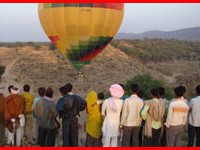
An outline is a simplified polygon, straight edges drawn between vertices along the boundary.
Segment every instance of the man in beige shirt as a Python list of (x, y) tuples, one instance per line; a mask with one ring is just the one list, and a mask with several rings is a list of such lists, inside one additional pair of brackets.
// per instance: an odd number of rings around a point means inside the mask
[(186, 91), (185, 87), (181, 86), (179, 86), (174, 89), (175, 97), (175, 99), (171, 100), (168, 111), (166, 123), (165, 124), (167, 128), (166, 135), (167, 133), (167, 146), (182, 146), (180, 142), (180, 137), (182, 132), (183, 133), (184, 131), (184, 125), (185, 125), (187, 121), (187, 117), (189, 108), (186, 102), (188, 101), (183, 97), (186, 92)]
[(122, 111), (121, 122), (121, 126), (123, 129), (122, 146), (139, 146), (139, 133), (142, 120), (142, 119), (140, 116), (140, 112), (143, 106), (143, 100), (137, 96), (137, 94), (139, 90), (139, 88), (137, 84), (132, 84), (131, 87), (132, 94), (129, 98), (125, 99)]

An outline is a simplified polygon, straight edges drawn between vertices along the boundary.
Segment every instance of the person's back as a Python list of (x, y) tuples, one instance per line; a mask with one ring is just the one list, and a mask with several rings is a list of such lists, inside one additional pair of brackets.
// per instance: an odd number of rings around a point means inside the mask
[(31, 141), (34, 139), (34, 134), (36, 134), (32, 131), (34, 131), (33, 128), (33, 119), (31, 113), (32, 115), (32, 106), (34, 98), (32, 94), (28, 93), (30, 92), (30, 86), (27, 84), (25, 84), (23, 88), (24, 92), (22, 95), (24, 102), (24, 112), (26, 121), (25, 124), (25, 128), (24, 132), (30, 142)]
[[(143, 100), (136, 95), (132, 95), (132, 96), (126, 99), (125, 99), (123, 107), (121, 122), (121, 124), (125, 125), (126, 126), (140, 126), (141, 124), (142, 118), (140, 116), (140, 112), (143, 106)], [(125, 118), (123, 117), (124, 115), (125, 117)], [(126, 105), (126, 108), (125, 107)], [(126, 113), (125, 111), (126, 110)]]
[(189, 108), (186, 102), (188, 101), (184, 98), (184, 96), (186, 92), (186, 88), (183, 86), (179, 86), (174, 89), (175, 97), (175, 99), (171, 100), (170, 104), (169, 105), (167, 117), (165, 125), (166, 125), (167, 129), (166, 133), (167, 137), (167, 146), (181, 146), (180, 137), (182, 132), (184, 132), (184, 127), (187, 121), (187, 116)]
[(76, 117), (78, 114), (78, 101), (76, 100), (74, 95), (70, 95), (68, 94), (64, 96), (63, 97), (63, 116), (64, 118), (68, 118), (70, 119)]
[(34, 115), (35, 112), (35, 109), (38, 102), (42, 99), (43, 99), (43, 98), (45, 94), (45, 88), (44, 87), (40, 87), (39, 89), (38, 87), (38, 96), (35, 97), (32, 105), (32, 111), (33, 117), (35, 117), (35, 113)]
[(25, 106), (25, 110), (24, 111), (27, 116), (27, 114), (30, 115), (32, 111), (32, 106), (34, 98), (34, 96), (28, 92), (24, 92), (22, 95), (22, 96), (24, 100)]
[(36, 112), (35, 110), (36, 115), (36, 119), (38, 124), (38, 145), (43, 146), (55, 146), (56, 132), (56, 130), (58, 126), (56, 120), (57, 113), (56, 111), (56, 107), (52, 98), (53, 96), (53, 90), (52, 88), (48, 88), (45, 92), (45, 94), (44, 98), (37, 103), (36, 108)]
[(47, 99), (49, 98), (45, 97), (43, 98), (37, 103), (36, 108), (36, 119), (39, 127), (45, 128), (52, 129), (56, 127), (55, 116), (56, 118), (56, 112), (55, 105), (53, 101)]
[(4, 117), (5, 107), (5, 99), (2, 93), (0, 93), (0, 146), (3, 146), (4, 142), (5, 126), (4, 127), (5, 122), (4, 119), (5, 121)]
[(77, 95), (71, 93), (72, 87), (73, 86), (69, 83), (64, 86), (66, 92), (63, 92), (66, 94), (61, 98), (59, 100), (59, 108), (57, 104), (57, 106), (60, 116), (62, 119), (63, 138), (63, 146), (78, 146), (78, 123), (79, 111), (83, 111), (86, 107), (86, 103), (84, 99)]
[(101, 146), (101, 139), (102, 131), (101, 133), (102, 123), (102, 119), (100, 109), (100, 105), (102, 104), (98, 104), (97, 99), (98, 101), (98, 99), (97, 95), (95, 91), (91, 91), (87, 94), (86, 98), (87, 106), (87, 114), (86, 129), (86, 139), (85, 146)]
[(102, 130), (103, 135), (103, 139), (102, 142), (104, 147), (114, 146), (115, 148), (118, 144), (118, 137), (120, 134), (119, 128), (120, 124), (120, 116), (122, 108), (123, 102), (124, 101), (118, 98), (121, 98), (123, 96), (124, 92), (123, 88), (118, 84), (115, 84), (111, 85), (109, 90), (112, 97), (111, 97), (105, 100), (102, 106), (102, 111), (101, 113), (104, 118)]
[(22, 96), (21, 96), (17, 94), (11, 94), (13, 95), (8, 95), (10, 96), (6, 97), (5, 108), (5, 115), (4, 115), (6, 120), (8, 120), (12, 118), (16, 118), (21, 114), (23, 114), (24, 110), (24, 105)]
[(171, 100), (170, 104), (169, 108), (170, 107), (168, 114), (167, 123), (168, 123), (167, 125), (175, 126), (178, 125), (185, 125), (185, 124), (187, 120), (188, 105), (186, 104), (185, 99), (174, 99), (172, 100)]
[(2, 93), (0, 93), (0, 121), (1, 123), (4, 119), (5, 105), (5, 99)]
[(69, 83), (64, 86), (65, 87), (67, 92), (65, 93), (68, 93), (64, 95), (61, 99), (62, 102), (63, 100), (63, 110), (66, 116), (67, 115), (71, 115), (73, 117), (76, 115), (80, 116), (79, 113), (79, 112), (84, 110), (86, 107), (86, 101), (81, 97), (73, 93), (72, 92), (73, 87), (71, 83)]
[[(107, 118), (110, 122), (110, 123), (114, 124), (117, 123), (119, 124), (122, 107), (123, 103), (124, 102), (120, 99), (116, 99), (116, 98), (113, 100), (112, 99), (114, 98), (109, 98), (105, 100), (102, 107), (102, 111), (105, 109), (106, 109), (106, 113), (105, 118)], [(113, 111), (112, 107), (109, 106), (113, 105), (110, 103), (112, 103), (111, 101), (115, 101), (116, 107), (117, 108), (116, 111)], [(105, 106), (106, 108), (104, 108)]]
[(120, 117), (123, 104), (123, 100), (116, 98), (115, 98), (112, 97), (105, 100), (102, 106), (102, 111), (101, 113), (104, 118), (102, 129), (103, 137), (102, 142), (104, 147), (114, 146), (115, 148), (118, 144), (118, 139), (117, 141), (119, 134), (120, 136), (120, 129), (119, 131), (120, 123)]
[(154, 98), (153, 100), (150, 100), (149, 103), (149, 113), (154, 121), (162, 121), (164, 117), (165, 113), (165, 103), (164, 101), (160, 101), (159, 98), (157, 102)]
[(189, 114), (189, 123), (194, 126), (199, 127), (200, 127), (200, 96), (198, 96), (192, 99), (191, 100), (189, 103), (189, 108), (190, 106), (191, 110)]
[(11, 95), (10, 95), (6, 97), (5, 106), (5, 111), (4, 115), (6, 128), (7, 128), (7, 144), (9, 144), (13, 145), (14, 143), (14, 132), (12, 131), (15, 131), (16, 135), (16, 146), (20, 146), (21, 144), (21, 139), (23, 135), (24, 117), (23, 113), (24, 111), (24, 102), (22, 96), (17, 93), (19, 93), (19, 89), (13, 86), (12, 88), (11, 86)]
[(165, 111), (165, 104), (164, 102), (159, 100), (159, 94), (158, 89), (153, 89), (152, 88), (151, 93), (152, 98), (153, 99), (144, 101), (144, 105), (145, 104), (141, 112), (141, 115), (144, 120), (146, 120), (145, 125), (144, 142), (144, 146), (160, 146), (160, 142), (159, 140), (161, 133), (162, 121), (164, 117)]
[(188, 146), (193, 146), (195, 137), (196, 134), (196, 146), (200, 146), (200, 85), (197, 85), (195, 89), (196, 95), (196, 97), (190, 100), (188, 104), (190, 109), (189, 115), (188, 130), (188, 142), (187, 146), (190, 147)]
[(121, 118), (121, 126), (123, 130), (122, 145), (123, 146), (127, 147), (128, 146), (139, 146), (139, 133), (142, 120), (141, 115), (140, 117), (140, 112), (143, 107), (143, 100), (140, 98), (139, 98), (137, 94), (139, 90), (139, 86), (136, 84), (132, 84), (131, 87), (132, 94), (129, 98), (125, 99), (123, 106)]
[[(79, 102), (80, 99), (76, 99), (79, 98), (81, 98), (74, 95), (66, 94), (68, 95), (63, 96), (63, 112), (62, 116), (63, 132), (63, 146), (78, 146), (78, 123), (79, 107), (80, 103)], [(80, 101), (84, 101), (83, 99)], [(86, 108), (86, 104), (85, 102), (85, 106)]]

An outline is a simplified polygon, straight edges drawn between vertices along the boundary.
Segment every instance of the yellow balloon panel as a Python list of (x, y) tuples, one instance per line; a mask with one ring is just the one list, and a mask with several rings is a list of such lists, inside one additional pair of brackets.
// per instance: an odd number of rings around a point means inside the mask
[(120, 26), (123, 18), (124, 10), (124, 5), (121, 3), (68, 3), (64, 4), (64, 3), (57, 4), (51, 3), (53, 4), (39, 4), (39, 15), (41, 23), (47, 35), (50, 39), (55, 45), (65, 56), (69, 58), (72, 63), (77, 62), (83, 62), (92, 60), (97, 54), (101, 52), (104, 48), (112, 39), (114, 37)]

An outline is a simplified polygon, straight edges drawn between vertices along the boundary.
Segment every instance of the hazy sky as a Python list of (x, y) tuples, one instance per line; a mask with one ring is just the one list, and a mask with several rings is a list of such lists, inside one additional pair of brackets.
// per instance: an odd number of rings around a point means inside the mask
[[(139, 33), (151, 30), (155, 30), (170, 31), (179, 29), (183, 28), (194, 27), (200, 27), (200, 4), (165, 4), (145, 3), (141, 4), (137, 3), (125, 3), (125, 12), (124, 19), (119, 32), (134, 33)], [(40, 24), (38, 16), (37, 3), (29, 4), (4, 4), (0, 3), (0, 42), (11, 41), (49, 41), (45, 34)]]

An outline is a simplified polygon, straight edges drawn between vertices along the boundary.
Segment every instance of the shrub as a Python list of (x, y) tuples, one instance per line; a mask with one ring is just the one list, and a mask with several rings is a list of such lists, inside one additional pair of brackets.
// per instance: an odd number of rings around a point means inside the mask
[(35, 50), (36, 49), (40, 49), (41, 45), (36, 43), (34, 45)]
[(129, 95), (131, 94), (130, 91), (131, 84), (134, 83), (138, 84), (139, 88), (144, 91), (144, 99), (150, 99), (151, 97), (150, 98), (150, 93), (151, 89), (160, 87), (160, 86), (165, 88), (165, 95), (167, 99), (172, 99), (173, 95), (173, 93), (172, 89), (168, 87), (162, 82), (158, 80), (153, 79), (150, 74), (146, 74), (142, 75), (138, 75), (127, 81), (127, 82), (125, 86), (126, 93)]
[[(136, 57), (140, 58), (141, 61), (145, 63), (150, 62), (161, 62), (172, 61), (176, 59), (187, 60), (192, 60), (197, 57), (200, 52), (200, 43), (199, 41), (193, 42), (195, 41), (186, 41), (171, 39), (165, 39), (167, 40), (159, 39), (145, 39), (143, 40), (113, 40), (110, 44), (115, 47), (126, 53), (127, 55)], [(190, 55), (193, 53), (195, 55)]]

